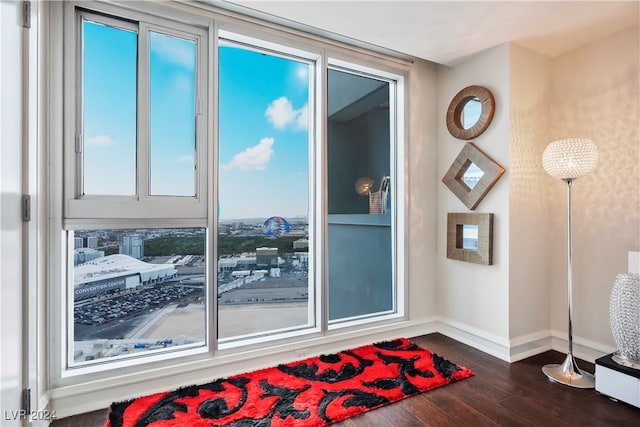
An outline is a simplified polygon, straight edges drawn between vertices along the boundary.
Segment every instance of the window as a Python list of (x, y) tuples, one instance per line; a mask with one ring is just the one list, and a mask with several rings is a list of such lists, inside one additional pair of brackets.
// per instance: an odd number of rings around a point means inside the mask
[(206, 282), (206, 253), (205, 248), (206, 230), (202, 228), (122, 229), (76, 230), (68, 232), (69, 246), (74, 248), (72, 274), (73, 318), (70, 324), (70, 334), (73, 338), (69, 364), (78, 366), (103, 359), (114, 359), (177, 348), (190, 348), (204, 345), (206, 335), (205, 296)]
[(150, 31), (149, 36), (149, 50), (150, 54), (149, 75), (149, 194), (153, 196), (163, 195), (168, 196), (196, 196), (195, 158), (196, 154), (195, 132), (196, 114), (196, 87), (195, 83), (196, 41)]
[(353, 64), (333, 60), (327, 72), (327, 102), (328, 228), (328, 301), (329, 325), (335, 325), (402, 312), (402, 306), (398, 306), (395, 250), (397, 246), (395, 225), (396, 205), (393, 199), (399, 188), (395, 184), (398, 180), (396, 151), (397, 123), (396, 98), (398, 77)]
[(148, 218), (182, 218), (199, 219), (202, 226), (207, 218), (208, 103), (208, 67), (207, 30), (143, 15), (132, 15), (126, 19), (77, 9), (74, 15), (76, 31), (68, 31), (69, 45), (77, 45), (69, 86), (77, 91), (68, 106), (68, 114), (74, 118), (74, 127), (67, 137), (66, 154), (69, 172), (66, 177), (66, 195), (65, 218), (72, 222), (77, 219)]
[(124, 8), (110, 3), (65, 3), (65, 17), (64, 36), (65, 56), (62, 66), (64, 89), (61, 140), (64, 155), (53, 169), (55, 183), (62, 176), (60, 212), (51, 235), (60, 287), (52, 292), (61, 303), (51, 316), (63, 326), (52, 348), (62, 348), (57, 378), (76, 377), (106, 369), (128, 369), (130, 375), (137, 365), (152, 362), (166, 368), (176, 356), (209, 361), (242, 347), (304, 336), (322, 337), (342, 328), (358, 328), (362, 324), (404, 318), (404, 197), (403, 72), (379, 58), (344, 59), (350, 52), (322, 44), (275, 35), (254, 25), (243, 25), (216, 14), (165, 13), (167, 6), (143, 3)]
[(136, 150), (137, 134), (136, 123), (138, 34), (134, 27), (124, 28), (115, 25), (127, 26), (125, 22), (113, 22), (112, 26), (103, 24), (97, 19), (89, 20), (90, 16), (86, 15), (82, 17), (82, 96), (83, 116), (81, 133), (84, 137), (83, 149), (78, 152), (82, 155), (81, 170), (82, 195), (136, 195)]
[(311, 103), (315, 64), (308, 54), (306, 58), (284, 52), (248, 44), (248, 38), (226, 33), (219, 41), (218, 57), (219, 79), (219, 138), (218, 197), (219, 209), (217, 250), (218, 268), (218, 337), (222, 343), (241, 338), (313, 327), (316, 323), (315, 287), (313, 277), (309, 275), (309, 264), (313, 257), (312, 243), (313, 229), (309, 223), (311, 209), (313, 173), (311, 160), (314, 138), (312, 122), (315, 107)]
[(208, 146), (208, 30), (135, 13), (113, 14), (71, 8), (74, 25), (66, 34), (69, 44), (77, 47), (71, 60), (69, 89), (75, 89), (75, 97), (69, 97), (68, 116), (73, 119), (65, 144), (68, 169), (65, 179), (66, 202), (63, 223), (63, 241), (66, 245), (67, 308), (66, 323), (66, 367), (71, 368), (188, 348), (206, 348), (208, 340), (207, 306), (208, 282), (208, 170), (207, 166)]

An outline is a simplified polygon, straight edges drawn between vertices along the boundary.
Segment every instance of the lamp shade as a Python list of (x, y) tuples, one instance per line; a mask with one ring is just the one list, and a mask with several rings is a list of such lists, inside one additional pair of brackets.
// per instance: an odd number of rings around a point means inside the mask
[(361, 177), (356, 180), (355, 184), (355, 188), (356, 192), (360, 195), (368, 195), (371, 190), (374, 183), (374, 179), (370, 177)]
[(543, 152), (542, 161), (543, 167), (548, 174), (559, 179), (575, 179), (586, 175), (592, 172), (596, 167), (599, 155), (596, 145), (589, 138), (573, 138), (571, 139), (558, 140), (550, 143)]

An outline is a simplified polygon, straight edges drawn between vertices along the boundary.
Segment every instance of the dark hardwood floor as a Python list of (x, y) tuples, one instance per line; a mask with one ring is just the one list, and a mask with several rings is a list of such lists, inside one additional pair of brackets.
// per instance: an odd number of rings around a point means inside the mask
[[(594, 426), (640, 427), (640, 409), (613, 401), (593, 390), (580, 390), (550, 382), (541, 372), (541, 367), (548, 363), (562, 363), (565, 354), (551, 351), (512, 364), (499, 360), (480, 351), (439, 334), (431, 334), (412, 339), (418, 344), (458, 364), (471, 368), (475, 376), (357, 416), (333, 425), (339, 427), (356, 427), (483, 426)], [(106, 425), (107, 409), (56, 420), (52, 427), (96, 427)], [(594, 370), (593, 364), (580, 361), (579, 366), (590, 372)]]

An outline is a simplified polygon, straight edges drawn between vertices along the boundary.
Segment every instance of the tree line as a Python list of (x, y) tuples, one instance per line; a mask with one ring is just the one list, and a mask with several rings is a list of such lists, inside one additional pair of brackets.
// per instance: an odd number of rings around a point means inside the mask
[[(299, 238), (295, 237), (282, 237), (275, 239), (270, 239), (260, 236), (244, 236), (240, 237), (232, 236), (218, 236), (218, 256), (239, 254), (245, 252), (255, 252), (256, 248), (261, 247), (266, 247), (277, 248), (279, 254), (294, 252), (293, 246), (293, 242)], [(191, 255), (204, 255), (205, 239), (203, 235), (196, 236), (166, 236), (144, 241), (144, 256)], [(296, 249), (297, 252), (307, 251), (307, 247), (303, 249)]]

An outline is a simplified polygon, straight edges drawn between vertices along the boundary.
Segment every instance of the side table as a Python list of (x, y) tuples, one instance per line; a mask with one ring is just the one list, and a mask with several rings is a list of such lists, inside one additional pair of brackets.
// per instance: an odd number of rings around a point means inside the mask
[(625, 402), (634, 406), (640, 408), (640, 369), (635, 369), (623, 366), (613, 361), (612, 357), (613, 353), (599, 358), (595, 362), (595, 387), (596, 391), (615, 399)]

